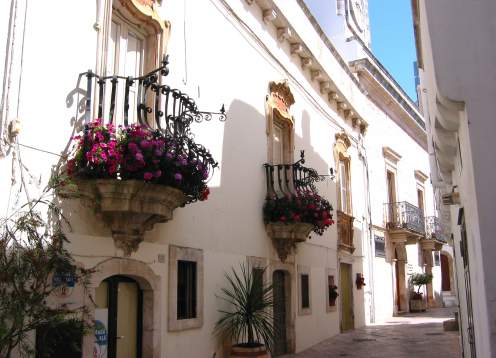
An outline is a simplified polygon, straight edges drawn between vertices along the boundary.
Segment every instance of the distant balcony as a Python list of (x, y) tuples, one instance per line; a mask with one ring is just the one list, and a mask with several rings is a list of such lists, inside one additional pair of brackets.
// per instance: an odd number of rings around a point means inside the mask
[(402, 232), (416, 236), (425, 236), (425, 223), (424, 216), (421, 209), (410, 203), (405, 201), (401, 202), (389, 203), (384, 204), (385, 214), (385, 220), (387, 229), (391, 231)]
[(430, 217), (426, 217), (426, 228), (427, 238), (433, 240), (446, 244), (448, 241), (448, 235), (441, 222), (437, 217), (433, 216), (428, 216)]
[(338, 246), (339, 250), (347, 251), (352, 254), (355, 250), (353, 242), (353, 227), (354, 217), (351, 216), (343, 212), (338, 210), (337, 212)]

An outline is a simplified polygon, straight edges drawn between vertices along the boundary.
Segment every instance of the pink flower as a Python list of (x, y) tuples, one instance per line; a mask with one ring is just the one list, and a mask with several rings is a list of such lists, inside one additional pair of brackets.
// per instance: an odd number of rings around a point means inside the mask
[(147, 180), (151, 180), (153, 178), (153, 174), (150, 172), (145, 172), (144, 175), (144, 179)]
[(181, 181), (182, 179), (182, 175), (180, 173), (176, 173), (174, 176), (175, 180), (177, 181)]
[(156, 172), (155, 170), (154, 176), (157, 178), (159, 178), (162, 174), (161, 170), (157, 170)]
[(143, 154), (141, 152), (137, 152), (135, 155), (135, 159), (138, 161), (142, 162), (144, 159)]

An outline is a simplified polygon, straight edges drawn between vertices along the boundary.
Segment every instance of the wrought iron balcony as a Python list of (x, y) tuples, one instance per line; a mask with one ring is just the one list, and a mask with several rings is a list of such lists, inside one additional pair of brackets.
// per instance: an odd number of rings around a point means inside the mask
[(425, 223), (424, 216), (421, 209), (408, 202), (404, 201), (402, 202), (388, 203), (384, 204), (386, 223), (387, 229), (404, 229), (421, 235), (425, 235)]
[(427, 238), (430, 239), (442, 242), (443, 243), (447, 243), (448, 241), (448, 236), (446, 232), (446, 231), (438, 218), (434, 216), (430, 216), (425, 218), (426, 226)]
[[(160, 131), (166, 135), (181, 139), (186, 139), (190, 137), (190, 126), (193, 122), (210, 121), (214, 116), (222, 121), (226, 120), (224, 105), (219, 112), (205, 112), (199, 110), (194, 100), (179, 90), (162, 83), (162, 78), (168, 75), (168, 56), (165, 56), (160, 67), (141, 77), (107, 76), (99, 76), (90, 70), (79, 75), (87, 78), (85, 110), (85, 123), (91, 121), (94, 117), (103, 119), (109, 123), (115, 123), (115, 116), (119, 113), (122, 117), (123, 124), (127, 126), (131, 116), (136, 118), (138, 124)], [(94, 103), (96, 108), (96, 113), (92, 113)]]
[(295, 164), (277, 164), (273, 165), (268, 163), (264, 164), (266, 174), (267, 192), (267, 198), (283, 198), (281, 197), (296, 195), (303, 192), (318, 194), (314, 183), (316, 182), (324, 180), (325, 176), (319, 175), (315, 169), (302, 166), (305, 162), (304, 155), (304, 151), (301, 151), (301, 158)]

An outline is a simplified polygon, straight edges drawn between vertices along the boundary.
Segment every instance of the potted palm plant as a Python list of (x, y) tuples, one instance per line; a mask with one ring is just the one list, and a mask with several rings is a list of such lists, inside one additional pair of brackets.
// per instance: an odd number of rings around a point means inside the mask
[(230, 309), (218, 310), (223, 316), (216, 322), (215, 333), (224, 340), (235, 343), (231, 346), (230, 358), (247, 357), (269, 358), (268, 351), (272, 351), (276, 335), (273, 318), (273, 302), (272, 285), (264, 284), (263, 279), (264, 268), (260, 275), (255, 275), (253, 269), (248, 265), (241, 264), (239, 273), (233, 268), (231, 273), (226, 273), (226, 278), (228, 282), (228, 286), (222, 289), (221, 299), (227, 303)]
[(426, 273), (415, 273), (410, 276), (409, 281), (412, 286), (417, 287), (417, 291), (411, 292), (410, 297), (410, 311), (415, 312), (426, 311), (426, 305), (423, 299), (423, 293), (420, 291), (423, 286), (431, 283), (433, 278), (432, 274)]

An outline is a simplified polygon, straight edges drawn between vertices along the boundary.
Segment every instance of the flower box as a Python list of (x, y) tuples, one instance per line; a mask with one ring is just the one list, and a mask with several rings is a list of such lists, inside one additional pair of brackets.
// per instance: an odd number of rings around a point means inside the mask
[(173, 210), (186, 204), (187, 198), (181, 190), (171, 187), (134, 180), (125, 181), (113, 179), (100, 179), (96, 180), (82, 180), (77, 183), (78, 189), (84, 196), (84, 200), (90, 199), (97, 212), (101, 213), (103, 220), (111, 230), (115, 245), (123, 250), (126, 256), (138, 249), (139, 244), (143, 241), (144, 232), (152, 229), (156, 223), (163, 223), (172, 219)]
[(207, 182), (217, 164), (205, 148), (196, 144), (186, 136), (179, 137), (144, 126), (134, 124), (117, 128), (111, 124), (104, 124), (101, 118), (85, 125), (83, 133), (73, 138), (77, 141), (72, 155), (67, 162), (66, 169), (69, 182), (77, 183), (77, 191), (66, 189), (69, 195), (76, 196), (95, 207), (111, 230), (116, 246), (124, 250), (125, 254), (129, 255), (138, 249), (139, 243), (143, 241), (144, 232), (153, 228), (154, 224), (166, 222), (171, 219), (173, 210), (192, 202), (207, 200), (209, 193)]

